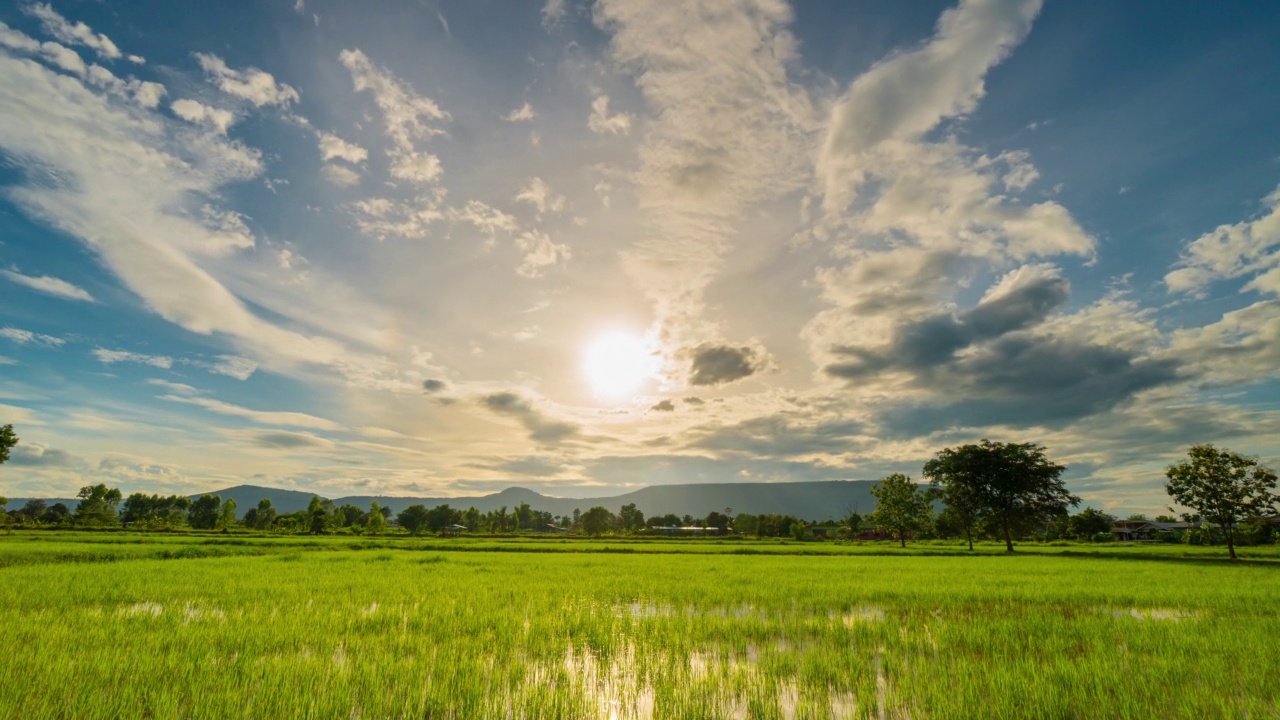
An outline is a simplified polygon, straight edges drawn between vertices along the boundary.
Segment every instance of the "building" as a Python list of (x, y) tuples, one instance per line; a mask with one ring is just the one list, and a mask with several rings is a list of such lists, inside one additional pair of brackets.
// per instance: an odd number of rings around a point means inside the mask
[(673, 536), (698, 536), (717, 535), (721, 533), (719, 527), (703, 527), (691, 526), (687, 527), (671, 526), (656, 526), (649, 529), (655, 534)]

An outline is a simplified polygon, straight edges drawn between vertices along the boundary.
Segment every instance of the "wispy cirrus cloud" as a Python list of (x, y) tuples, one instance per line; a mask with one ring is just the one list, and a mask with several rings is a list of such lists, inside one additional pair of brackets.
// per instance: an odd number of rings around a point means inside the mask
[(91, 351), (94, 357), (104, 364), (125, 363), (143, 364), (162, 369), (170, 369), (174, 363), (173, 358), (167, 356), (155, 355), (98, 347)]
[(65, 299), (89, 302), (96, 302), (92, 295), (83, 289), (64, 280), (46, 275), (38, 276), (28, 276), (17, 271), (0, 269), (0, 276), (38, 292)]
[(66, 343), (64, 339), (13, 327), (2, 327), (0, 331), (0, 336), (18, 344), (30, 344), (48, 347), (60, 347)]

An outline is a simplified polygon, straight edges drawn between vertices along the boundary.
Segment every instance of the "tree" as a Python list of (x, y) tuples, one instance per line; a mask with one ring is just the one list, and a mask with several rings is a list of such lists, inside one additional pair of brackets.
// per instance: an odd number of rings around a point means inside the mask
[(214, 529), (217, 525), (220, 517), (222, 503), (220, 495), (205, 494), (193, 502), (188, 512), (188, 523), (193, 529), (208, 530)]
[(526, 502), (521, 502), (512, 512), (516, 525), (517, 530), (531, 529), (533, 522), (532, 507)]
[(463, 514), (463, 518), (462, 523), (472, 531), (479, 531), (481, 523), (481, 514), (477, 508), (471, 505)]
[(440, 532), (447, 526), (458, 523), (461, 513), (447, 504), (443, 504), (435, 507), (427, 511), (427, 518), (426, 523), (429, 530), (433, 532)]
[(932, 513), (930, 500), (927, 492), (923, 490), (907, 476), (901, 473), (895, 473), (882, 479), (871, 488), (871, 493), (878, 503), (873, 514), (874, 521), (879, 525), (897, 531), (902, 548), (906, 545), (906, 533), (917, 531), (923, 523), (927, 522)]
[(1275, 493), (1278, 478), (1274, 471), (1259, 464), (1257, 458), (1241, 456), (1224, 448), (1219, 450), (1212, 444), (1193, 445), (1188, 451), (1189, 459), (1169, 467), (1166, 472), (1167, 479), (1166, 490), (1176, 504), (1193, 509), (1206, 521), (1217, 525), (1222, 531), (1227, 541), (1230, 559), (1236, 560), (1235, 537), (1237, 525), (1244, 520), (1260, 517), (1274, 511), (1273, 506), (1280, 498)]
[[(10, 449), (14, 447), (18, 443), (19, 439), (15, 433), (12, 424), (7, 424), (0, 428), (0, 465), (8, 460), (10, 456)], [(5, 503), (0, 503), (0, 508), (7, 504), (7, 498), (5, 498)]]
[(46, 512), (40, 516), (40, 521), (45, 524), (52, 525), (61, 525), (67, 523), (72, 515), (70, 509), (63, 503), (56, 503), (50, 506)]
[[(32, 499), (27, 501), (21, 509), (16, 512), (23, 518), (24, 523), (33, 523), (38, 522), (39, 518), (47, 511), (47, 503), (41, 499)], [(1, 502), (0, 506), (4, 506)]]
[(596, 506), (583, 513), (581, 517), (584, 532), (588, 534), (597, 536), (602, 534), (614, 524), (614, 515), (604, 507)]
[(741, 535), (751, 535), (755, 534), (758, 523), (758, 518), (754, 515), (747, 513), (739, 513), (733, 520), (733, 527), (735, 532)]
[(383, 514), (380, 504), (375, 499), (371, 504), (368, 514), (365, 521), (365, 532), (371, 534), (378, 534), (384, 532), (386, 528), (386, 519)]
[[(272, 501), (268, 498), (263, 498), (252, 511), (254, 513), (252, 527), (257, 530), (266, 530), (271, 528), (275, 524), (277, 517), (277, 512), (274, 507)], [(249, 517), (246, 513), (246, 525)]]
[(984, 439), (979, 443), (944, 449), (924, 466), (924, 473), (939, 490), (941, 497), (963, 524), (972, 550), (972, 528), (979, 519), (988, 522), (1003, 535), (1008, 553), (1014, 551), (1013, 536), (1024, 532), (1037, 524), (1061, 515), (1070, 507), (1079, 504), (1079, 498), (1068, 492), (1060, 477), (1066, 468), (1051, 461), (1044, 454), (1045, 448), (1031, 443), (999, 443)]
[(235, 524), (236, 518), (236, 501), (232, 498), (230, 498), (222, 505), (217, 522), (217, 528), (225, 531)]
[(113, 525), (117, 522), (116, 508), (122, 497), (120, 490), (115, 488), (107, 488), (104, 483), (99, 485), (82, 487), (77, 496), (79, 500), (75, 513), (75, 521), (76, 525), (97, 526)]
[(332, 515), (324, 500), (318, 496), (313, 495), (306, 511), (306, 529), (313, 535), (325, 534), (328, 530)]
[(706, 526), (711, 527), (716, 527), (721, 532), (727, 531), (730, 523), (730, 518), (726, 515), (716, 511), (712, 511), (707, 516), (705, 520)]
[(1086, 539), (1091, 540), (1097, 535), (1110, 532), (1116, 518), (1091, 507), (1087, 507), (1079, 513), (1069, 517), (1066, 523), (1066, 534), (1070, 537), (1077, 539)]
[(643, 529), (645, 526), (645, 520), (642, 511), (639, 511), (634, 503), (630, 503), (622, 506), (617, 517), (619, 529), (628, 532)]
[(399, 525), (409, 531), (411, 535), (417, 535), (419, 531), (425, 529), (428, 524), (428, 510), (422, 504), (416, 504), (408, 507), (396, 516), (396, 520)]
[(850, 510), (846, 522), (849, 529), (849, 536), (852, 538), (857, 536), (864, 521), (864, 517), (855, 510)]
[(173, 528), (181, 525), (187, 517), (187, 512), (191, 505), (190, 499), (183, 496), (171, 496), (167, 497), (135, 493), (126, 498), (120, 509), (120, 519), (123, 524), (148, 529)]

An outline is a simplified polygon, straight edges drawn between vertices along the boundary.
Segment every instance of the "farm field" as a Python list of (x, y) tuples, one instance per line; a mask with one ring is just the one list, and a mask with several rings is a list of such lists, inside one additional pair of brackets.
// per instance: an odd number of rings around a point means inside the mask
[(1280, 558), (1275, 547), (1242, 550), (1242, 563), (1221, 562), (1221, 548), (1156, 545), (1028, 545), (1012, 558), (985, 544), (971, 557), (960, 546), (765, 542), (360, 538), (20, 532), (0, 539), (0, 613), (8, 651), (0, 659), (0, 718), (312, 717), (317, 718), (649, 718), (1280, 717)]

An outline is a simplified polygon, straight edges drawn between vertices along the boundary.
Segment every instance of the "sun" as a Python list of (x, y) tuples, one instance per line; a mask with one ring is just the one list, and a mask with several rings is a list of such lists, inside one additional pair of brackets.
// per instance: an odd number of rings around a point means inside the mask
[(635, 393), (656, 370), (656, 359), (651, 349), (644, 339), (624, 331), (611, 331), (598, 336), (588, 345), (584, 357), (583, 370), (595, 396), (604, 399), (621, 399)]

